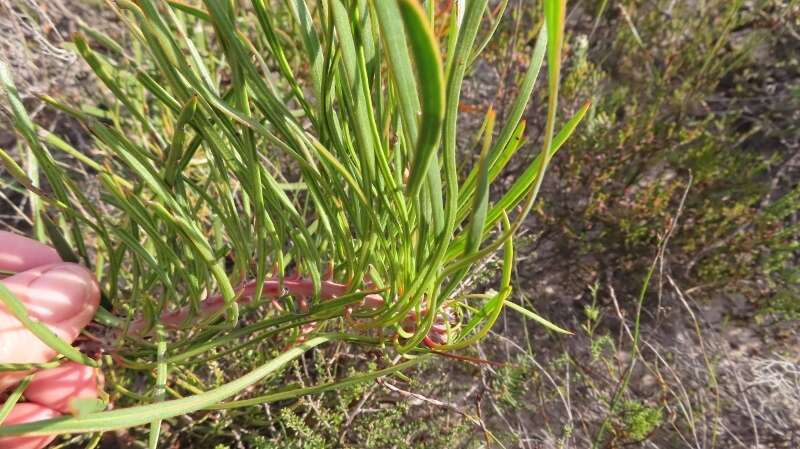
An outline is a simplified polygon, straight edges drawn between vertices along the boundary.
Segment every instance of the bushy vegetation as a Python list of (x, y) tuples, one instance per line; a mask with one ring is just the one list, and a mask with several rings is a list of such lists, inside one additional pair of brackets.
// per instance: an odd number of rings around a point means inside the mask
[[(771, 103), (781, 103), (789, 111), (798, 109), (798, 97), (792, 86), (799, 69), (797, 58), (782, 53), (781, 47), (792, 48), (792, 41), (784, 32), (783, 24), (790, 26), (795, 5), (766, 1), (753, 3), (711, 1), (699, 5), (689, 2), (656, 2), (650, 5), (597, 3), (593, 12), (597, 21), (572, 30), (570, 68), (564, 84), (564, 97), (580, 100), (590, 95), (594, 103), (584, 130), (556, 166), (569, 200), (544, 206), (556, 221), (566, 227), (578, 253), (605, 254), (627, 270), (640, 271), (648, 262), (641, 254), (652, 253), (684, 192), (691, 181), (683, 216), (683, 225), (669, 249), (682, 268), (675, 273), (706, 297), (721, 289), (742, 292), (763, 306), (787, 294), (795, 294), (798, 229), (794, 218), (800, 206), (792, 159), (798, 135), (789, 124), (790, 115), (776, 113)], [(614, 26), (595, 28), (602, 20), (609, 20)]]

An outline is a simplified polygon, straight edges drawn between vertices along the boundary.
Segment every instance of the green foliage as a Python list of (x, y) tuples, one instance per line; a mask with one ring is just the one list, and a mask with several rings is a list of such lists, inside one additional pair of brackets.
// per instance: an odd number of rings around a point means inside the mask
[[(6, 71), (2, 82), (13, 107), (17, 126), (36, 163), (27, 173), (2, 149), (4, 165), (38, 202), (33, 218), (37, 227), (48, 214), (56, 217), (52, 240), (97, 271), (103, 294), (105, 322), (117, 328), (104, 366), (113, 382), (115, 403), (132, 405), (72, 418), (1, 428), (0, 435), (94, 432), (151, 424), (149, 447), (156, 448), (163, 420), (202, 409), (232, 409), (288, 399), (373, 379), (374, 369), (342, 378), (327, 376), (322, 384), (282, 387), (281, 371), (316, 346), (329, 342), (370, 345), (411, 358), (383, 368), (382, 375), (415, 364), (430, 347), (443, 351), (466, 348), (487, 334), (510, 294), (514, 236), (535, 202), (550, 161), (584, 116), (585, 107), (559, 127), (557, 116), (565, 1), (545, 0), (543, 23), (509, 116), (498, 119), (499, 136), (493, 139), (494, 112), (484, 135), (484, 157), (460, 177), (456, 139), (462, 86), (473, 58), (487, 42), (478, 38), (487, 14), (488, 0), (457, 3), (466, 9), (435, 15), (412, 0), (366, 0), (221, 2), (209, 0), (195, 3), (121, 0), (108, 6), (127, 27), (129, 41), (120, 43), (96, 33), (75, 36), (74, 46), (110, 95), (105, 105), (70, 105), (46, 96), (42, 100), (82, 125), (93, 136), (96, 152), (88, 159), (66, 142), (50, 139), (30, 120)], [(548, 61), (546, 123), (542, 149), (505, 194), (490, 202), (488, 190), (520, 147), (523, 114), (545, 57)], [(464, 283), (477, 264), (503, 248), (500, 284), (485, 294)], [(323, 441), (295, 410), (280, 408), (280, 423), (306, 447), (320, 447)], [(90, 192), (60, 160), (67, 155), (89, 172), (98, 192)], [(263, 381), (277, 389), (273, 394), (224, 402)], [(435, 325), (447, 336), (440, 342), (428, 337)], [(261, 355), (243, 364), (240, 357), (256, 349)], [(518, 310), (554, 329), (546, 320), (518, 306)], [(436, 21), (449, 25), (445, 34), (435, 35)], [(74, 348), (58, 347), (64, 355), (77, 359)], [(173, 312), (188, 315), (178, 323), (169, 322)], [(369, 292), (375, 305), (360, 307)], [(37, 188), (40, 171), (49, 188)], [(322, 419), (342, 417), (340, 410)]]
[(662, 409), (648, 406), (640, 402), (630, 400), (624, 402), (621, 406), (620, 414), (621, 414), (624, 432), (628, 438), (634, 441), (641, 441), (645, 439), (656, 429), (663, 423), (663, 414)]
[(592, 338), (591, 342), (590, 351), (593, 362), (607, 357), (609, 352), (613, 350), (615, 346), (612, 338), (608, 335), (599, 335)]
[(321, 449), (325, 447), (322, 437), (314, 432), (300, 417), (287, 407), (280, 410), (281, 424), (287, 428), (289, 438), (286, 439), (291, 442), (287, 447), (294, 449)]
[[(775, 127), (765, 113), (752, 112), (737, 103), (750, 101), (740, 86), (767, 74), (756, 48), (774, 38), (769, 30), (755, 27), (754, 10), (739, 2), (706, 1), (700, 15), (694, 5), (675, 3), (664, 16), (662, 4), (625, 4), (606, 9), (598, 4), (597, 14), (615, 26), (592, 30), (592, 47), (581, 31), (569, 40), (573, 53), (561, 93), (575, 105), (589, 95), (593, 100), (584, 131), (572, 143), (572, 151), (555, 167), (567, 193), (562, 201), (545, 205), (545, 215), (566, 227), (575, 253), (596, 255), (631, 275), (643, 272), (691, 177), (692, 181), (679, 231), (673, 236), (669, 251), (678, 275), (690, 285), (703, 285), (706, 292), (722, 286), (746, 292), (752, 299), (783, 295), (795, 272), (797, 231), (788, 216), (800, 207), (786, 180), (770, 180), (779, 162), (791, 156), (777, 142), (792, 135)], [(782, 70), (797, 72), (797, 62), (782, 61)], [(762, 1), (756, 10), (780, 8), (769, 1)], [(775, 207), (787, 214), (780, 218), (771, 211)], [(786, 99), (795, 106), (796, 99)]]
[(525, 391), (528, 386), (526, 382), (531, 380), (531, 375), (533, 368), (526, 359), (520, 358), (514, 363), (510, 363), (505, 365), (498, 370), (492, 381), (492, 387), (494, 394), (501, 404), (513, 409), (518, 408), (522, 405), (521, 401)]
[(776, 292), (769, 300), (764, 311), (789, 320), (795, 320), (800, 319), (800, 266), (796, 261), (797, 254), (800, 249), (800, 239), (796, 238), (800, 230), (800, 224), (790, 224), (789, 217), (800, 212), (800, 186), (781, 197), (766, 208), (765, 213), (756, 223), (757, 229), (761, 232), (765, 232), (770, 236), (758, 250), (758, 262), (767, 278), (770, 288)]

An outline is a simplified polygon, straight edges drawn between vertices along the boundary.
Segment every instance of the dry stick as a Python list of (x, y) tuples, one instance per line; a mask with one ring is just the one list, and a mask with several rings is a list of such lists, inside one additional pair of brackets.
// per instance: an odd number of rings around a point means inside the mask
[[(767, 387), (774, 393), (766, 397), (769, 401), (773, 395), (777, 394), (785, 401), (797, 404), (800, 400), (800, 364), (787, 360), (780, 355), (773, 359), (758, 359), (751, 362), (750, 369), (754, 379), (746, 383), (747, 388)], [(786, 410), (782, 410), (778, 407), (770, 407), (765, 402), (761, 402), (758, 409), (760, 418), (764, 426), (775, 434), (784, 435), (785, 430), (792, 428), (797, 419), (792, 419), (797, 415), (789, 413), (786, 417)]]
[[(622, 328), (631, 340), (635, 339), (622, 313), (615, 290), (609, 282), (608, 290), (617, 315), (622, 323)], [(666, 382), (657, 367), (648, 362), (642, 358), (642, 362), (649, 372), (658, 378), (662, 386), (666, 386)], [(663, 360), (655, 347), (646, 340), (642, 338), (639, 342), (644, 345), (654, 353), (658, 360)], [(675, 378), (679, 383), (682, 389), (684, 389), (677, 374), (673, 374)], [(686, 396), (688, 405), (691, 403), (688, 398), (688, 393)], [(681, 434), (681, 438), (688, 444), (689, 444)], [(669, 365), (664, 361), (663, 363), (670, 369)], [(693, 417), (688, 420), (693, 423)], [(692, 414), (691, 409), (689, 409), (689, 415)]]
[(522, 353), (541, 371), (548, 381), (554, 388), (560, 398), (563, 405), (569, 421), (569, 426), (573, 425), (573, 419), (569, 398), (565, 397), (558, 385), (548, 371), (538, 362), (534, 356), (508, 337), (492, 332), (493, 335), (508, 343), (508, 344), (517, 349)]
[[(620, 320), (623, 329), (630, 339), (634, 341), (634, 336), (627, 322), (624, 317), (613, 285), (609, 281), (608, 287), (609, 295), (611, 299), (616, 313)], [(609, 275), (609, 279), (611, 279), (610, 274)]]
[(462, 416), (476, 425), (480, 427), (491, 436), (494, 440), (499, 442), (488, 430), (480, 418), (477, 418), (463, 411), (456, 405), (452, 403), (443, 401), (436, 399), (427, 397), (421, 394), (404, 390), (380, 378), (375, 381), (382, 386), (405, 397), (416, 399), (423, 402), (450, 410)]
[(5, 195), (1, 190), (0, 192), (0, 198), (6, 201), (9, 206), (13, 209), (15, 213), (17, 213), (19, 218), (25, 221), (28, 225), (33, 226), (32, 220), (28, 217), (26, 213)]
[[(342, 426), (342, 430), (340, 434), (339, 441), (340, 446), (344, 445), (345, 439), (350, 426), (357, 416), (363, 411), (363, 407), (376, 390), (379, 385), (380, 384), (376, 383), (371, 385), (367, 391), (363, 393), (362, 397), (353, 409), (347, 413), (345, 422)], [(391, 364), (394, 365), (398, 363), (403, 357), (398, 355), (392, 360)]]
[[(694, 418), (692, 410), (692, 402), (679, 377), (668, 363), (663, 358), (655, 347), (642, 338), (641, 343), (649, 348), (671, 373), (678, 383), (685, 398), (685, 403), (680, 403), (682, 409), (690, 424), (694, 422)], [(634, 339), (627, 322), (624, 320), (615, 291), (612, 286), (609, 286), (609, 291), (616, 313), (620, 317), (623, 327), (629, 338)], [(696, 447), (701, 447), (695, 426), (691, 426), (692, 431)], [(695, 321), (698, 336), (701, 340), (701, 347), (703, 347), (702, 341), (702, 337), (699, 333), (699, 325), (692, 311), (688, 309), (690, 314)], [(655, 374), (660, 378), (661, 377), (657, 370), (650, 368), (649, 364), (643, 360), (643, 361), (650, 371)], [(679, 433), (679, 435), (688, 446), (690, 443)], [(677, 288), (672, 279), (668, 277), (673, 286)], [(703, 355), (706, 356), (706, 352), (703, 348)], [(707, 363), (707, 370), (711, 369)]]
[(345, 423), (343, 424), (339, 439), (339, 444), (343, 446), (346, 437), (349, 430), (350, 426), (355, 419), (362, 411), (365, 404), (374, 393), (379, 385), (377, 383), (373, 385), (364, 393), (359, 401), (353, 409), (347, 413)]
[(491, 446), (490, 437), (491, 434), (486, 427), (483, 418), (481, 406), (481, 401), (482, 403), (484, 388), (475, 399), (475, 407), (478, 419), (480, 423), (481, 429), (483, 433), (485, 442), (487, 446)]
[[(693, 411), (693, 403), (682, 381), (680, 376), (670, 364), (651, 343), (644, 341), (642, 343), (650, 349), (656, 357), (664, 366), (675, 380), (680, 390), (682, 397), (670, 390), (675, 397), (683, 414), (687, 417), (687, 422), (689, 425), (695, 440), (695, 447), (699, 448), (701, 447), (696, 433), (696, 429), (693, 423), (695, 422)], [(691, 447), (691, 444), (675, 424), (671, 423), (676, 433), (687, 446)]]
[[(694, 424), (695, 420), (693, 410), (695, 402), (690, 398), (688, 393), (684, 386), (680, 376), (664, 358), (655, 346), (645, 339), (641, 339), (640, 343), (649, 349), (655, 356), (658, 362), (661, 362), (675, 380), (683, 397), (671, 390), (668, 392), (678, 401), (678, 405), (686, 420), (690, 428), (694, 439), (694, 445), (685, 437), (678, 426), (671, 419), (670, 422), (675, 432), (687, 447), (698, 449), (705, 447), (700, 441)], [(651, 368), (650, 363), (642, 360), (648, 370), (658, 378), (663, 389), (667, 386), (667, 381), (656, 366)], [(666, 409), (672, 414), (676, 414), (668, 404), (665, 404)]]
[[(722, 429), (732, 438), (740, 445), (745, 449), (753, 449), (754, 446), (748, 445), (731, 430), (728, 426), (721, 422), (719, 425), (721, 429)], [(703, 449), (698, 443), (698, 449)]]
[[(491, 390), (486, 378), (485, 371), (487, 370), (480, 369), (481, 382), (483, 389), (476, 399), (476, 409), (482, 422), (482, 417), (480, 414), (481, 410), (481, 404), (483, 396), (483, 392)], [(495, 412), (509, 429), (513, 429), (513, 427), (492, 397), (490, 396), (489, 400)], [(476, 347), (481, 357), (486, 359), (486, 355), (482, 345), (479, 342)], [(495, 376), (498, 373), (491, 367), (487, 367)], [(483, 428), (484, 435), (488, 435), (487, 430)], [(487, 445), (490, 445), (487, 437)]]
[(753, 412), (740, 376), (738, 370), (734, 369), (733, 373), (736, 380), (737, 386), (744, 402), (747, 411), (750, 418), (751, 424), (753, 431), (755, 447), (757, 448), (760, 447), (759, 438), (758, 428), (755, 417)]
[[(670, 275), (667, 275), (667, 279), (676, 292), (677, 296), (689, 314), (693, 322), (695, 332), (698, 339), (708, 375), (709, 382), (715, 393), (715, 410), (717, 418), (721, 415), (721, 400), (719, 390), (719, 386), (710, 361), (707, 354), (698, 319), (689, 305), (680, 289)], [(716, 432), (714, 427), (712, 437), (712, 447), (715, 447), (716, 437)], [(719, 421), (716, 418), (714, 422)]]

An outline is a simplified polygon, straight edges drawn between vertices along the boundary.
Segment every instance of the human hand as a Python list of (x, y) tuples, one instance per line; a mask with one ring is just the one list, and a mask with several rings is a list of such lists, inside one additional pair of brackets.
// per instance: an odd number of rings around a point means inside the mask
[[(79, 265), (63, 262), (54, 249), (35, 241), (0, 230), (0, 282), (19, 298), (32, 318), (38, 319), (63, 340), (72, 343), (83, 329), (93, 318), (97, 310), (100, 294), (98, 285), (90, 271)], [(70, 402), (77, 398), (96, 398), (98, 394), (98, 374), (95, 369), (68, 361), (57, 367), (36, 372), (23, 394), (25, 401), (17, 403), (2, 424), (18, 424), (52, 418), (64, 414), (72, 413)], [(24, 327), (0, 302), (0, 364), (21, 363), (39, 364), (49, 362), (57, 353)], [(0, 438), (0, 449), (41, 449), (48, 445), (55, 437), (12, 437)], [(0, 372), (0, 405), (4, 394), (32, 372), (28, 371)], [(16, 274), (3, 278), (3, 272)]]

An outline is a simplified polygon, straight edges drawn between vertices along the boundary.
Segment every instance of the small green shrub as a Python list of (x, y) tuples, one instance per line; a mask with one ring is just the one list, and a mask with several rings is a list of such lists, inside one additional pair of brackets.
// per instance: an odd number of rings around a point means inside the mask
[(527, 381), (531, 380), (531, 374), (534, 368), (524, 359), (519, 359), (514, 363), (510, 363), (497, 370), (492, 382), (492, 389), (494, 394), (500, 403), (512, 409), (519, 408), (522, 404), (521, 402), (527, 387)]
[(624, 432), (628, 438), (634, 441), (643, 441), (656, 429), (663, 423), (663, 413), (661, 409), (648, 406), (637, 401), (625, 401), (621, 407), (621, 413)]

